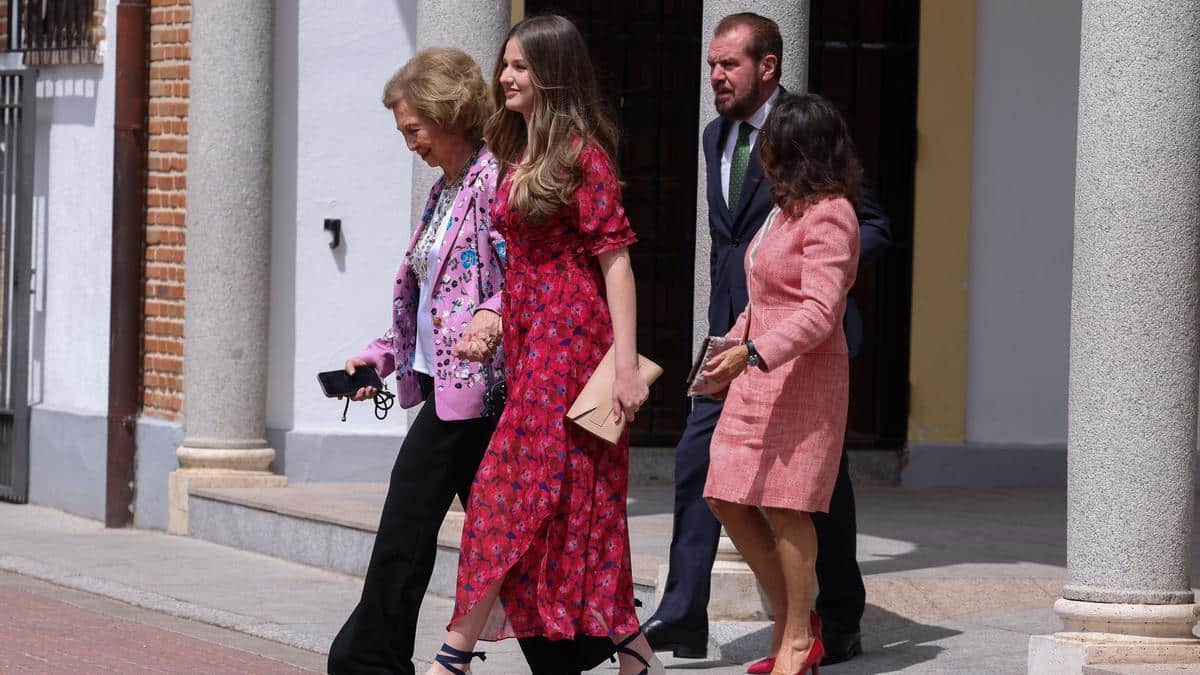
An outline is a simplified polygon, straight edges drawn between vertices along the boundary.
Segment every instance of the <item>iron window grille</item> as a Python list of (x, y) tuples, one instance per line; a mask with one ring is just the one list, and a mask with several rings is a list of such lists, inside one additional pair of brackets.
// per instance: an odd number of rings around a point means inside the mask
[(6, 51), (23, 53), (25, 64), (37, 65), (100, 63), (99, 45), (103, 36), (104, 0), (0, 0), (0, 7), (5, 10), (0, 15), (0, 27), (6, 40)]

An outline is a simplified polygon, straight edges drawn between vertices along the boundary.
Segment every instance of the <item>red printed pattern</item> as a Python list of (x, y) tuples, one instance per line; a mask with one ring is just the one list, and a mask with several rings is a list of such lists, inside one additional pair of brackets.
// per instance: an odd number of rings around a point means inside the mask
[(542, 222), (526, 221), (509, 202), (511, 172), (499, 187), (493, 221), (508, 243), (508, 261), (503, 302), (505, 368), (508, 379), (509, 400), (474, 482), (463, 531), (454, 624), (498, 581), (502, 581), (500, 600), (481, 638), (485, 639), (538, 636), (567, 640), (577, 635), (620, 636), (636, 630), (626, 506), (628, 470), (628, 435), (612, 446), (566, 422), (565, 413), (614, 339), (597, 255), (631, 245), (635, 240), (620, 200), (620, 188), (610, 158), (594, 144), (586, 144), (580, 153), (581, 183), (570, 206)]

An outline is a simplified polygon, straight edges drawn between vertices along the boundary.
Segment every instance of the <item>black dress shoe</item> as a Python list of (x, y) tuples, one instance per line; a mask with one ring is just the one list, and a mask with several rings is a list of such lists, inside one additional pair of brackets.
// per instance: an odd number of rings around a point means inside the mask
[(826, 653), (820, 665), (825, 666), (847, 661), (863, 653), (861, 638), (861, 634), (857, 632), (851, 633), (833, 633), (829, 631), (823, 631), (822, 640)]
[(698, 630), (692, 630), (652, 618), (641, 627), (653, 651), (671, 651), (673, 656), (677, 658), (700, 659), (707, 657), (708, 629)]

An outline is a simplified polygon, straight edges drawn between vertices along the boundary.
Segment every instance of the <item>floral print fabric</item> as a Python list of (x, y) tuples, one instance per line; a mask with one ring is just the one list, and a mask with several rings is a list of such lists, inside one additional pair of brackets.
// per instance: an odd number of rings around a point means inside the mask
[[(440, 418), (447, 421), (479, 418), (483, 413), (483, 394), (492, 383), (503, 378), (502, 357), (499, 352), (485, 365), (455, 358), (451, 352), (479, 308), (499, 312), (504, 278), (506, 244), (492, 225), (492, 211), (495, 201), (498, 165), (492, 154), (484, 147), (471, 167), (450, 208), (451, 224), (442, 241), (437, 269), (429, 269), (434, 285), (431, 300), (434, 328), (434, 393)], [(410, 266), (407, 252), (396, 274), (393, 292), (393, 322), (385, 334), (371, 343), (358, 355), (384, 378), (395, 370), (399, 404), (408, 409), (424, 400), (413, 365), (415, 352), (420, 283), (416, 271)], [(440, 179), (433, 185), (421, 219), (407, 248), (410, 254), (426, 231), (442, 221), (432, 218), (446, 181)]]
[(508, 402), (475, 479), (464, 525), (453, 626), (496, 582), (501, 582), (500, 599), (483, 633), (482, 639), (541, 636), (564, 640), (578, 635), (619, 636), (636, 631), (626, 507), (628, 468), (628, 434), (612, 446), (565, 421), (566, 412), (614, 339), (597, 254), (628, 246), (636, 241), (621, 204), (619, 184), (610, 158), (591, 142), (580, 153), (581, 183), (571, 204), (543, 222), (528, 222), (508, 202), (511, 173), (500, 184), (492, 218), (507, 244), (508, 266), (503, 297), (505, 371), (508, 378)]

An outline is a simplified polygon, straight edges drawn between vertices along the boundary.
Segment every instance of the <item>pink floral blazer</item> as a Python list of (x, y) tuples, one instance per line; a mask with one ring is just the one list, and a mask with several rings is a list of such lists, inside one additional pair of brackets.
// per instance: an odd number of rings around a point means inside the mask
[[(489, 363), (480, 364), (458, 359), (451, 352), (477, 310), (486, 309), (499, 313), (506, 261), (504, 240), (493, 227), (490, 213), (495, 197), (498, 168), (495, 158), (485, 147), (467, 174), (451, 211), (452, 223), (441, 244), (438, 268), (430, 271), (434, 286), (432, 290), (435, 359), (433, 379), (438, 417), (446, 421), (479, 418), (483, 409), (482, 395), (488, 386), (502, 378), (502, 357), (499, 348)], [(411, 407), (423, 401), (416, 373), (412, 369), (416, 345), (419, 281), (409, 268), (407, 252), (394, 280), (393, 324), (383, 336), (373, 341), (359, 354), (359, 358), (374, 367), (382, 378), (395, 371), (397, 379), (397, 394), (401, 407)], [(439, 179), (432, 188), (421, 220), (408, 246), (410, 253), (426, 227), (437, 226), (429, 222), (445, 181)]]

